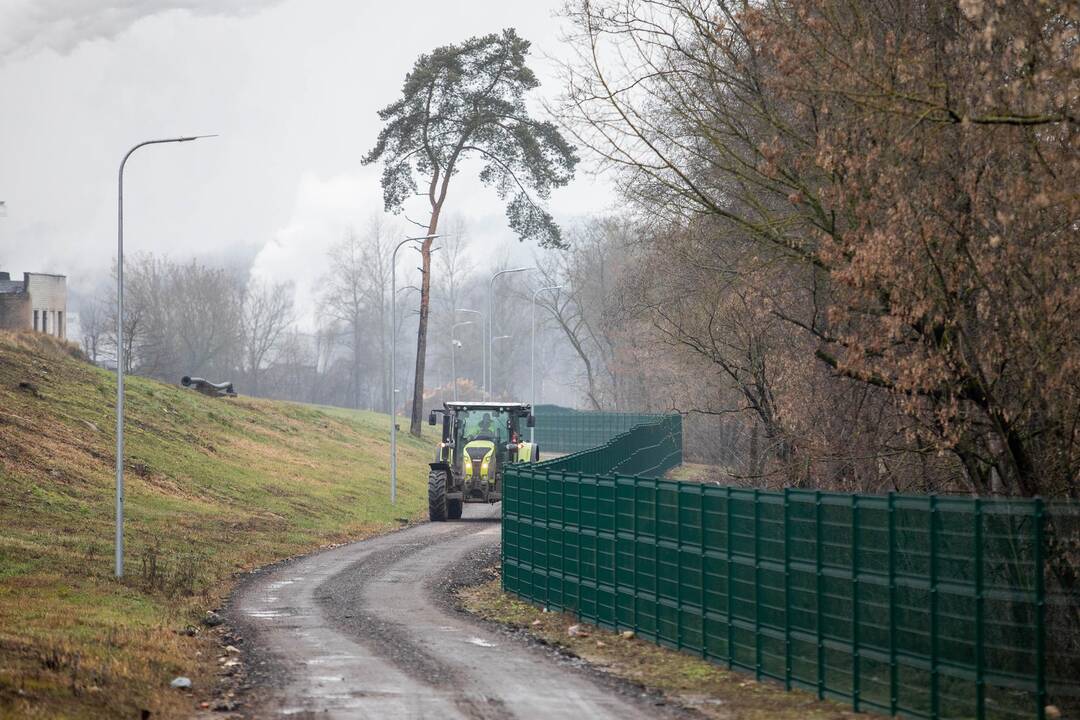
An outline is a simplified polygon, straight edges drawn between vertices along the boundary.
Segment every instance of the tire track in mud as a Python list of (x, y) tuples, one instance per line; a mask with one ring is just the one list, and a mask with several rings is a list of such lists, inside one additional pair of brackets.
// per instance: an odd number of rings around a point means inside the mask
[(461, 718), (467, 720), (574, 718), (633, 720), (667, 715), (648, 701), (595, 678), (591, 673), (556, 660), (541, 650), (449, 608), (444, 595), (452, 574), (472, 557), (489, 556), (499, 539), (498, 508), (470, 505), (462, 521), (422, 524), (388, 535), (324, 551), (269, 569), (242, 587), (234, 597), (227, 615), (243, 630), (248, 661), (267, 663), (249, 700), (251, 717), (273, 716), (335, 718)]

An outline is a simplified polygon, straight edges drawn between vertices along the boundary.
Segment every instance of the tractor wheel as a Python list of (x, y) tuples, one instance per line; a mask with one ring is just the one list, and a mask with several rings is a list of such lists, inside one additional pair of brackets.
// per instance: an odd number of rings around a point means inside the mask
[(448, 504), (446, 496), (446, 491), (447, 479), (446, 472), (441, 470), (432, 470), (429, 474), (428, 483), (429, 517), (431, 521), (445, 521), (447, 518)]
[(447, 518), (451, 520), (458, 520), (462, 517), (463, 503), (462, 499), (447, 499)]

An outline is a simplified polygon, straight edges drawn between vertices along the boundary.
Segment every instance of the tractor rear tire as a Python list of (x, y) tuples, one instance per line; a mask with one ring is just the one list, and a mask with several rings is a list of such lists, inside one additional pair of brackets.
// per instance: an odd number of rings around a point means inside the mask
[(433, 470), (429, 472), (428, 487), (429, 520), (436, 522), (446, 520), (448, 513), (448, 502), (446, 496), (447, 476), (445, 471), (439, 470)]
[(463, 501), (460, 499), (447, 499), (447, 517), (451, 520), (461, 520), (463, 508)]

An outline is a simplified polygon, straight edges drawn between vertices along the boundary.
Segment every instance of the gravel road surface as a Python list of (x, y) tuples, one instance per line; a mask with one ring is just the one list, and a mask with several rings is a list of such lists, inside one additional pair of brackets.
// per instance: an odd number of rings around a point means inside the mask
[(462, 521), (418, 525), (402, 531), (328, 550), (270, 569), (242, 587), (231, 603), (230, 617), (244, 634), (246, 663), (262, 668), (249, 701), (251, 716), (307, 718), (519, 718), (632, 719), (666, 716), (671, 708), (659, 708), (633, 688), (598, 679), (595, 673), (554, 658), (552, 653), (464, 616), (449, 607), (444, 596), (450, 573), (472, 557), (490, 556), (499, 539), (498, 506), (467, 505)]

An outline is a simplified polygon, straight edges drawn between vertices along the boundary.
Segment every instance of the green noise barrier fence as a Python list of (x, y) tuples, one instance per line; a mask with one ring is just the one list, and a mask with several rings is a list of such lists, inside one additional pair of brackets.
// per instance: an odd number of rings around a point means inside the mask
[(567, 453), (588, 450), (604, 444), (616, 436), (644, 423), (653, 423), (665, 416), (652, 414), (581, 411), (553, 405), (539, 405), (533, 410), (537, 425), (533, 428), (535, 441), (540, 444), (541, 450)]
[(657, 479), (681, 456), (681, 424), (674, 417), (633, 429), (596, 449), (533, 465), (511, 465), (503, 481), (503, 588), (533, 602), (615, 630), (632, 629), (641, 636), (765, 678), (852, 703), (856, 710), (924, 718), (1043, 718), (1049, 701), (1071, 710), (1080, 702), (1075, 564), (1080, 516), (1075, 505), (1018, 500), (906, 495), (870, 496), (792, 489), (774, 493)]

